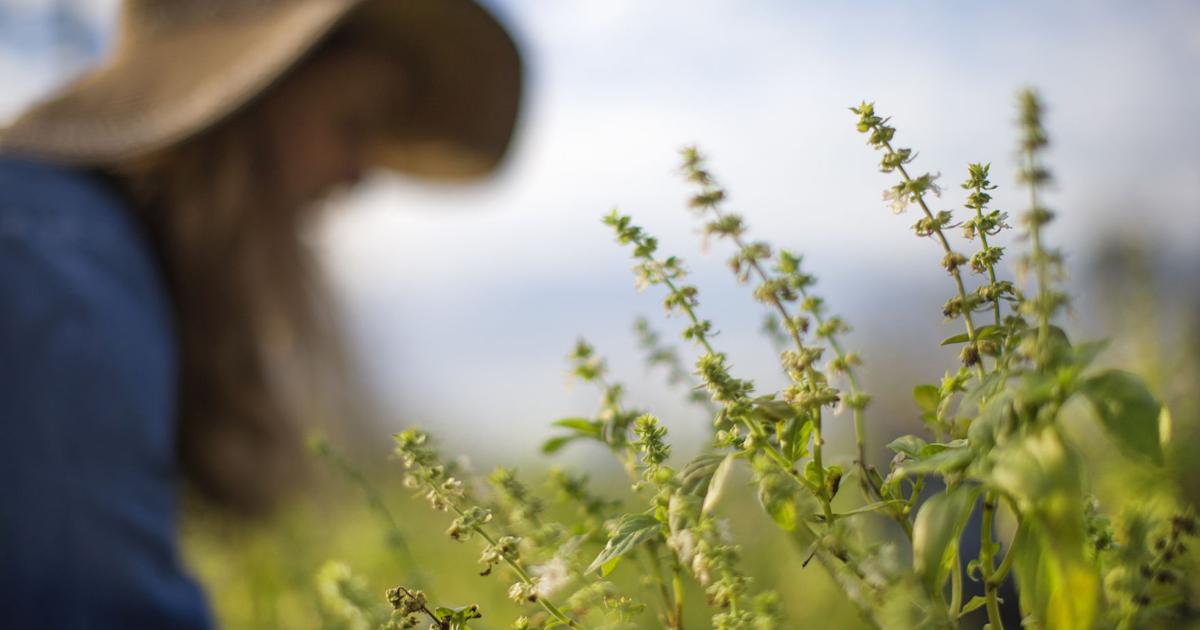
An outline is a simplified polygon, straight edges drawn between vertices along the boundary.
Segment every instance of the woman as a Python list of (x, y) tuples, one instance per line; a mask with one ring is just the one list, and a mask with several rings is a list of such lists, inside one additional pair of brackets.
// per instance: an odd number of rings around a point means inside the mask
[(28, 111), (0, 135), (0, 523), (0, 625), (7, 628), (205, 628), (211, 623), (203, 598), (181, 567), (176, 553), (175, 524), (180, 480), (211, 503), (245, 513), (261, 510), (296, 473), (298, 419), (308, 403), (295, 377), (299, 358), (318, 368), (337, 353), (319, 315), (321, 302), (301, 238), (318, 199), (376, 165), (441, 179), (465, 179), (492, 171), (506, 148), (517, 110), (521, 74), (516, 49), (498, 24), (469, 0), (127, 0), (115, 53), (107, 63)]

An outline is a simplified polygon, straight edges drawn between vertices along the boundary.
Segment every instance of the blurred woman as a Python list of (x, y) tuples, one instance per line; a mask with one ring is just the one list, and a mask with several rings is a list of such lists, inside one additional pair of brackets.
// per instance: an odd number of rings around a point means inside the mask
[(518, 108), (521, 66), (513, 43), (491, 16), (468, 0), (129, 0), (124, 7), (119, 40), (109, 61), (26, 112), (0, 135), (0, 559), (0, 625), (10, 628), (204, 628), (212, 625), (206, 604), (177, 559), (175, 522), (181, 481), (210, 503), (245, 514), (263, 510), (298, 475), (298, 423), (314, 384), (296, 377), (338, 365), (338, 350), (302, 238), (320, 199), (377, 166), (440, 179), (468, 179), (493, 171), (506, 149)]

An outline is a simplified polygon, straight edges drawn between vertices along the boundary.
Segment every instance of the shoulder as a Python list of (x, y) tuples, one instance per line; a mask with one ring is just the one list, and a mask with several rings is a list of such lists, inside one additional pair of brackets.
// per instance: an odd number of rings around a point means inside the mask
[[(76, 378), (137, 389), (137, 380), (147, 377), (150, 384), (164, 381), (154, 405), (161, 408), (171, 395), (162, 375), (169, 375), (173, 369), (174, 349), (166, 294), (145, 237), (120, 196), (100, 178), (83, 169), (0, 157), (0, 291), (5, 297), (5, 308), (0, 310), (0, 348), (6, 356), (20, 356), (26, 372), (41, 372), (49, 389)], [(8, 374), (10, 384), (22, 375)]]
[(31, 241), (46, 245), (97, 247), (133, 247), (140, 250), (136, 225), (123, 200), (99, 175), (88, 169), (66, 165), (29, 160), (0, 154), (0, 239)]
[(122, 288), (128, 298), (157, 299), (161, 291), (156, 265), (146, 236), (122, 197), (99, 175), (85, 168), (15, 158), (0, 154), (0, 253), (10, 264), (16, 259), (27, 263), (40, 262), (45, 271), (53, 270), (65, 274), (58, 279), (68, 283), (92, 285), (114, 284)]

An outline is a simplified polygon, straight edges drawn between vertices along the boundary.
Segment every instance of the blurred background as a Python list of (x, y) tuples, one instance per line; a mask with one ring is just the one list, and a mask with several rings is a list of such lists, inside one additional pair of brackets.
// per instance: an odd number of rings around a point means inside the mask
[[(913, 214), (894, 216), (880, 195), (892, 178), (880, 172), (847, 107), (869, 99), (898, 126), (897, 144), (918, 150), (915, 170), (939, 172), (944, 193), (933, 209), (961, 209), (967, 162), (992, 162), (993, 206), (1018, 215), (1026, 196), (1014, 187), (1015, 92), (1034, 85), (1048, 103), (1049, 161), (1056, 182), (1047, 203), (1060, 214), (1048, 238), (1066, 251), (1073, 307), (1067, 327), (1076, 336), (1122, 335), (1107, 360), (1145, 369), (1179, 421), (1195, 414), (1195, 365), (1186, 361), (1200, 327), (1200, 116), (1200, 4), (1190, 0), (969, 3), (822, 3), (596, 0), (544, 2), (489, 1), (523, 48), (529, 81), (522, 120), (510, 159), (496, 179), (467, 188), (439, 186), (382, 174), (328, 203), (337, 206), (316, 236), (367, 387), (380, 408), (378, 457), (390, 450), (388, 434), (415, 422), (433, 430), (449, 452), (467, 453), (480, 468), (533, 459), (554, 418), (592, 413), (600, 394), (568, 383), (566, 356), (579, 335), (609, 359), (612, 379), (628, 383), (629, 401), (661, 415), (684, 456), (701, 445), (708, 424), (657, 371), (647, 371), (631, 325), (640, 314), (672, 340), (683, 324), (661, 318), (660, 293), (634, 291), (630, 259), (598, 219), (615, 206), (659, 237), (662, 251), (682, 256), (694, 272), (703, 314), (713, 320), (737, 371), (769, 390), (781, 385), (773, 347), (759, 332), (764, 312), (724, 268), (729, 251), (719, 242), (704, 250), (678, 169), (680, 147), (698, 143), (755, 237), (802, 253), (830, 307), (854, 326), (846, 345), (864, 352), (866, 389), (876, 396), (872, 451), (882, 459), (884, 437), (918, 425), (910, 387), (938, 379), (958, 350), (936, 345), (958, 327), (941, 319), (941, 304), (952, 294), (935, 243), (912, 236)], [(117, 0), (0, 0), (0, 121), (102, 58), (112, 40)], [(575, 465), (605, 466), (610, 456), (596, 448), (567, 451)], [(835, 423), (834, 444), (846, 445), (849, 422)], [(1024, 243), (1006, 237), (1010, 263)]]
[[(676, 432), (704, 433), (694, 421), (675, 422), (678, 397), (644, 374), (630, 325), (642, 313), (672, 338), (681, 325), (661, 320), (658, 295), (635, 294), (627, 254), (598, 221), (613, 206), (631, 214), (695, 271), (704, 310), (722, 332), (721, 344), (742, 372), (774, 385), (773, 350), (757, 333), (763, 312), (724, 269), (727, 248), (702, 253), (677, 167), (681, 145), (698, 143), (755, 235), (803, 253), (831, 307), (853, 324), (852, 348), (872, 347), (864, 372), (877, 396), (906, 385), (907, 377), (892, 383), (886, 367), (949, 357), (927, 342), (944, 337), (939, 308), (952, 287), (937, 268), (940, 252), (908, 231), (915, 216), (893, 216), (879, 195), (889, 183), (846, 108), (866, 98), (895, 119), (899, 143), (919, 151), (915, 169), (939, 172), (945, 193), (936, 208), (961, 208), (967, 162), (992, 161), (996, 208), (1020, 213), (1024, 196), (1013, 187), (1015, 90), (1035, 85), (1048, 102), (1056, 189), (1048, 201), (1061, 214), (1049, 237), (1067, 249), (1078, 329), (1090, 326), (1103, 286), (1087, 283), (1091, 268), (1115, 239), (1144, 243), (1175, 298), (1195, 297), (1200, 210), (1200, 87), (1200, 4), (1186, 0), (1137, 3), (1085, 1), (942, 4), (869, 2), (832, 6), (816, 3), (596, 0), (549, 3), (490, 1), (522, 46), (530, 79), (520, 132), (505, 170), (492, 182), (462, 190), (383, 176), (332, 202), (338, 207), (320, 233), (321, 246), (360, 361), (389, 431), (412, 421), (432, 426), (457, 448), (490, 460), (501, 453), (532, 454), (550, 419), (571, 413), (593, 395), (566, 388), (564, 357), (579, 334), (594, 342), (638, 401), (659, 411)], [(112, 40), (117, 0), (0, 0), (0, 120), (100, 58)]]

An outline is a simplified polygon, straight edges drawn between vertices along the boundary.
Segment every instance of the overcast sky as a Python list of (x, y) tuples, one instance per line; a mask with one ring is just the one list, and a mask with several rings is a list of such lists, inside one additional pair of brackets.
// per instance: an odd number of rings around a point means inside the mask
[[(1038, 87), (1049, 106), (1050, 162), (1058, 184), (1049, 202), (1062, 216), (1050, 235), (1079, 267), (1107, 234), (1144, 232), (1181, 256), (1192, 255), (1200, 228), (1200, 2), (880, 2), (824, 3), (688, 0), (509, 1), (492, 3), (523, 47), (530, 80), (522, 123), (510, 160), (496, 180), (465, 190), (448, 190), (381, 175), (347, 199), (322, 233), (321, 244), (373, 388), (402, 421), (432, 423), (483, 453), (514, 445), (528, 453), (535, 447), (521, 432), (559, 416), (589, 413), (596, 399), (585, 390), (565, 388), (565, 356), (577, 334), (596, 340), (639, 401), (661, 410), (676, 429), (690, 422), (639, 365), (630, 322), (643, 312), (673, 335), (680, 323), (660, 319), (659, 294), (635, 294), (626, 253), (616, 246), (598, 218), (614, 206), (633, 215), (696, 270), (703, 309), (724, 333), (718, 339), (744, 373), (772, 381), (772, 351), (755, 333), (762, 313), (723, 270), (724, 247), (702, 254), (677, 170), (679, 146), (698, 142), (755, 234), (803, 253), (834, 308), (857, 326), (853, 341), (887, 342), (908, 321), (934, 345), (943, 331), (938, 306), (950, 292), (935, 244), (911, 236), (912, 215), (894, 216), (879, 197), (888, 184), (846, 107), (871, 99), (899, 128), (897, 143), (919, 151), (915, 169), (941, 172), (946, 193), (936, 208), (960, 208), (967, 162), (992, 161), (997, 207), (1020, 213), (1023, 195), (1013, 189), (1014, 93), (1025, 84)], [(62, 2), (83, 9), (79, 22), (50, 20), (49, 2), (0, 0), (0, 82), (0, 117), (10, 113), (104, 50), (113, 0)], [(868, 356), (868, 380), (886, 389), (891, 355)], [(65, 32), (76, 42), (64, 53), (49, 46)]]

